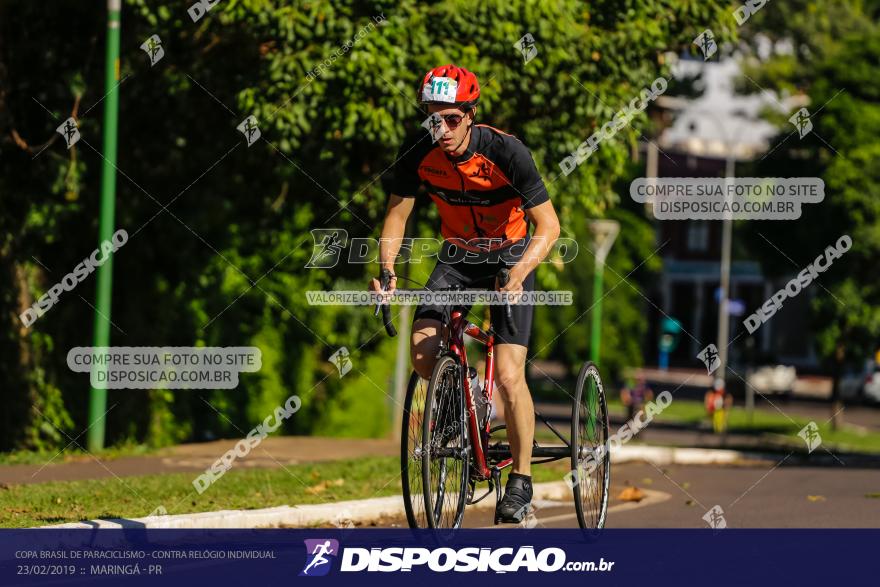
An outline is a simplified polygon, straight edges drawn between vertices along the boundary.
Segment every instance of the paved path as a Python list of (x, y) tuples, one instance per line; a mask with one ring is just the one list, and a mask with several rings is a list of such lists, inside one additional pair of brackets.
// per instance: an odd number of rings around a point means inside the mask
[[(155, 455), (124, 457), (111, 459), (81, 456), (70, 462), (62, 462), (63, 454), (49, 464), (29, 465), (0, 465), (0, 484), (20, 484), (105, 478), (116, 476), (120, 477), (161, 473), (202, 471), (237, 443), (240, 439), (229, 439), (202, 443), (183, 444), (163, 451)], [(237, 467), (273, 467), (300, 463), (373, 456), (391, 456), (399, 454), (399, 444), (385, 439), (362, 439), (289, 436), (266, 438), (260, 446), (262, 450), (252, 451), (247, 458), (236, 462)]]
[[(64, 461), (65, 452), (46, 463), (31, 465), (0, 465), (0, 484), (20, 484), (120, 477), (162, 473), (203, 471), (240, 440), (236, 438), (210, 442), (179, 445), (152, 455), (100, 459), (87, 455)], [(267, 450), (254, 451), (236, 465), (246, 467), (274, 467), (300, 463), (372, 456), (396, 456), (400, 453), (398, 443), (387, 439), (362, 439), (293, 436), (268, 438), (260, 445)], [(632, 442), (671, 446), (675, 446), (761, 450), (768, 448), (768, 440), (753, 434), (731, 434), (725, 439), (713, 434), (704, 426), (699, 428), (656, 421), (638, 433)], [(867, 428), (880, 429), (880, 408), (850, 407), (845, 412), (847, 420)], [(570, 417), (570, 406), (561, 404), (537, 404), (538, 409), (546, 416), (557, 423), (562, 423), (562, 432), (568, 432), (565, 425)], [(788, 413), (802, 417), (822, 417), (828, 407), (801, 402), (793, 402), (782, 407)], [(623, 413), (615, 411), (611, 415), (613, 432), (624, 422)], [(547, 429), (540, 423), (540, 430)]]
[[(875, 469), (848, 469), (844, 466), (817, 468), (768, 465), (759, 467), (673, 466), (657, 468), (649, 464), (626, 464), (615, 467), (612, 473), (612, 497), (607, 524), (607, 528), (705, 528), (708, 524), (701, 518), (712, 506), (721, 505), (728, 528), (880, 528), (880, 473)], [(572, 502), (545, 502), (537, 504), (535, 527), (562, 528), (578, 527)], [(622, 502), (616, 498), (627, 484), (648, 489), (653, 497), (640, 504)], [(492, 511), (466, 511), (465, 527), (487, 527), (493, 524)], [(388, 526), (406, 526), (405, 520), (388, 520)]]

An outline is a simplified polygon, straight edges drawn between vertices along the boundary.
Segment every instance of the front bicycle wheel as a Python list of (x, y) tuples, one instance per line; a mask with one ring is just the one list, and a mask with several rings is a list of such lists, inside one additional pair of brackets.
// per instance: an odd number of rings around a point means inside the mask
[(572, 448), (571, 465), (571, 480), (577, 517), (580, 527), (589, 530), (597, 530), (604, 527), (607, 514), (610, 480), (610, 454), (608, 450), (609, 427), (606, 401), (603, 387), (598, 369), (593, 363), (588, 361), (582, 367), (578, 378), (571, 424), (571, 444)]
[(428, 382), (420, 377), (416, 372), (412, 372), (405, 397), (401, 434), (401, 478), (404, 503), (407, 520), (410, 528), (428, 528), (425, 506), (423, 487), (422, 464), (423, 443), (422, 439), (425, 404)]
[(468, 491), (470, 449), (461, 368), (456, 357), (447, 355), (440, 358), (435, 366), (426, 394), (422, 436), (423, 444), (422, 465), (424, 500), (428, 528), (459, 528), (462, 522)]

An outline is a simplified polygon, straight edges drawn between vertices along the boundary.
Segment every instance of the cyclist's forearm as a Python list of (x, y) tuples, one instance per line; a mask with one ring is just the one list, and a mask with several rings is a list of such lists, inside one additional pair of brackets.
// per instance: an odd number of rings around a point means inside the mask
[(380, 269), (387, 269), (394, 274), (394, 264), (402, 244), (402, 240), (405, 234), (406, 223), (413, 209), (415, 198), (404, 198), (391, 194), (383, 225), (380, 241)]
[(539, 226), (537, 226), (530, 242), (521, 258), (514, 268), (523, 278), (533, 271), (546, 257), (549, 253), (559, 236), (559, 231), (558, 227)]
[(379, 247), (380, 253), (380, 269), (387, 269), (394, 273), (394, 264), (400, 249), (405, 232), (406, 220), (402, 221), (394, 216), (390, 216), (386, 218), (381, 234)]

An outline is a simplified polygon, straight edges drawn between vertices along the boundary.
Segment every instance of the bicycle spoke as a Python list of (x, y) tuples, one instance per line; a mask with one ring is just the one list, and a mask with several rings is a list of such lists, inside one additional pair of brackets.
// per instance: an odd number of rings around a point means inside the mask
[(466, 455), (467, 437), (460, 421), (463, 411), (460, 404), (463, 400), (458, 374), (459, 366), (455, 361), (448, 359), (442, 365), (438, 363), (432, 382), (433, 388), (430, 392), (430, 406), (426, 407), (431, 421), (427, 423), (429, 437), (424, 439), (427, 450), (425, 458), (428, 465), (425, 471), (425, 495), (428, 500), (434, 527), (454, 527), (459, 525), (464, 506), (462, 488), (467, 485), (468, 463), (462, 455)]
[(404, 424), (402, 432), (402, 440), (405, 444), (402, 450), (402, 471), (405, 475), (404, 482), (404, 500), (409, 526), (417, 528), (428, 528), (428, 522), (423, 489), (422, 460), (422, 454), (424, 450), (423, 435), (423, 423), (425, 416), (425, 404), (428, 382), (414, 373), (411, 376), (404, 408)]
[(598, 371), (591, 363), (583, 367), (578, 383), (577, 400), (572, 425), (572, 434), (576, 443), (573, 453), (573, 467), (577, 485), (573, 487), (576, 504), (576, 508), (581, 526), (588, 529), (598, 529), (603, 526), (607, 505), (609, 474), (608, 466), (609, 456), (605, 451), (608, 438), (607, 411)]

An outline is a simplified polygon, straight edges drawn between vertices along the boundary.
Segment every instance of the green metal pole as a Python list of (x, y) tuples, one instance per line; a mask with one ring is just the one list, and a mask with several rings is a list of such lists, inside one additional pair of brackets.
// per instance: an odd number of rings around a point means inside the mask
[[(105, 86), (103, 140), (104, 161), (102, 171), (99, 229), (99, 242), (111, 240), (114, 230), (117, 144), (117, 130), (119, 98), (118, 94), (121, 6), (121, 0), (108, 0), (106, 60), (105, 58)], [(97, 270), (96, 311), (94, 321), (94, 347), (108, 347), (110, 342), (110, 327), (113, 254)], [(107, 390), (92, 387), (90, 392), (89, 413), (89, 425), (87, 442), (89, 451), (101, 450), (104, 446)], [(106, 365), (91, 367), (106, 372)]]
[(594, 277), (593, 297), (594, 303), (592, 313), (591, 352), (591, 360), (598, 366), (600, 355), (601, 326), (602, 314), (602, 298), (603, 284), (604, 260), (600, 260), (597, 255)]

